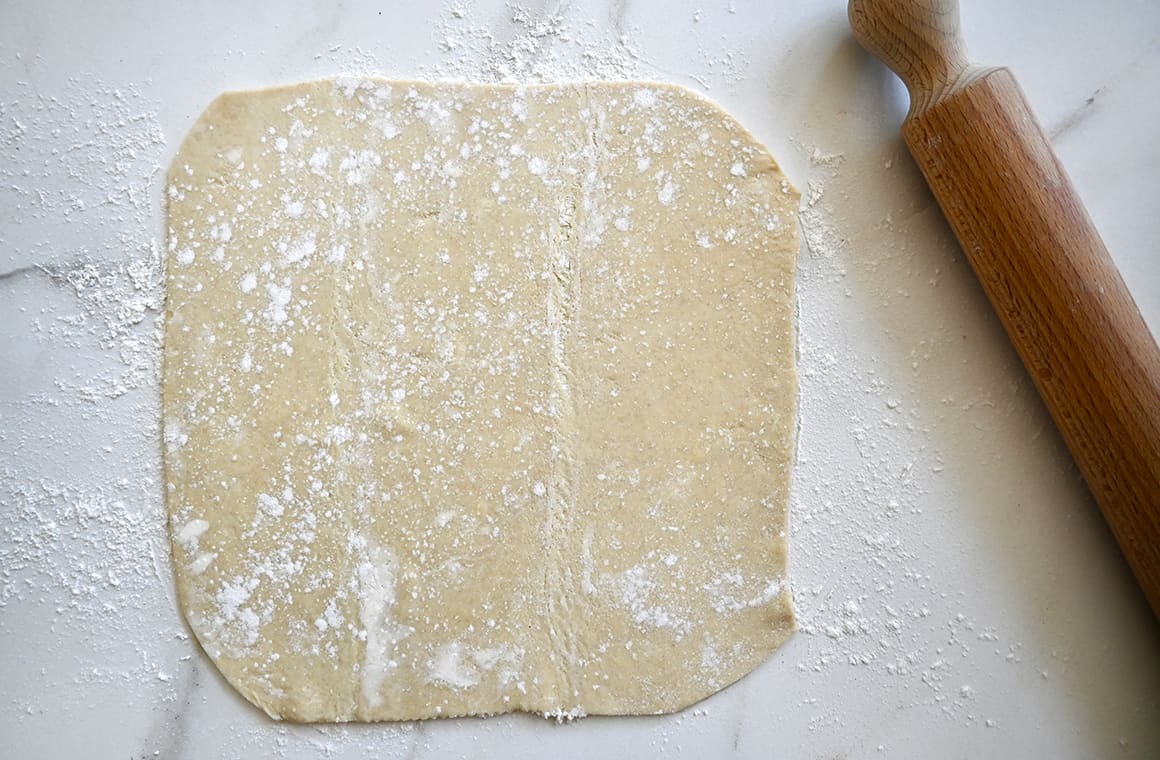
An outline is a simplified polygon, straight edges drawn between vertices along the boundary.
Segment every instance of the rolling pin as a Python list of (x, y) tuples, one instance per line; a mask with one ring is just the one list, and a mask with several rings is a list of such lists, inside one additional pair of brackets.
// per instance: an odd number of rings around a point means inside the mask
[(849, 0), (849, 20), (858, 43), (902, 77), (912, 102), (902, 127), (903, 137), (1053, 418), (1155, 614), (1160, 618), (1160, 350), (1012, 74), (1008, 69), (971, 65), (960, 32), (957, 0)]

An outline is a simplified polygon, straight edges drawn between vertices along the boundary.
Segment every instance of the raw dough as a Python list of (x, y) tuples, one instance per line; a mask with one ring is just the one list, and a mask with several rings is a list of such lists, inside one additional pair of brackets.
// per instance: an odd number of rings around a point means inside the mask
[(795, 423), (793, 296), (797, 196), (764, 148), (719, 108), (683, 89), (658, 84), (606, 83), (513, 87), (339, 79), (221, 96), (202, 115), (175, 158), (169, 177), (168, 303), (164, 379), (167, 498), (181, 606), (204, 649), (236, 690), (273, 716), (298, 721), (390, 720), (527, 711), (556, 715), (662, 713), (693, 704), (746, 674), (784, 641), (794, 626), (785, 570), (785, 521)]

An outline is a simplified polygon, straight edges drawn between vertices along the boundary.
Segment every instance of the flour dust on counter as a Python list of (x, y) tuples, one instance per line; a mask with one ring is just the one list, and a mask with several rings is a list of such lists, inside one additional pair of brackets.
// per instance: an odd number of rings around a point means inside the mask
[(793, 303), (797, 195), (766, 150), (718, 107), (676, 86), (635, 82), (517, 86), (445, 84), (342, 78), (219, 97), (198, 121), (173, 162), (169, 178), (168, 300), (163, 398), (167, 503), (181, 606), (208, 655), (236, 690), (274, 716), (297, 721), (392, 720), (524, 711), (559, 717), (672, 712), (706, 697), (750, 672), (788, 637), (794, 625), (786, 576), (786, 511), (796, 418)]
[[(649, 29), (633, 22), (627, 3), (617, 4), (610, 12), (610, 24), (606, 27), (592, 24), (589, 9), (566, 3), (550, 7), (533, 7), (507, 2), (506, 34), (496, 35), (493, 23), (484, 23), (465, 5), (454, 5), (439, 14), (431, 27), (442, 55), (436, 64), (421, 68), (421, 74), (433, 79), (465, 79), (472, 82), (521, 83), (592, 79), (616, 81), (641, 79), (658, 70), (642, 51)], [(689, 56), (698, 62), (695, 67), (682, 66), (679, 72), (667, 72), (687, 78), (704, 91), (741, 81), (750, 62), (746, 52), (732, 40), (720, 39), (707, 46), (703, 40), (691, 34)], [(689, 29), (696, 29), (704, 16), (703, 9), (686, 9)]]
[(165, 145), (155, 103), (136, 84), (77, 77), (50, 88), (18, 82), (0, 100), (0, 206), (15, 223), (0, 233), (5, 264), (0, 276), (0, 339), (5, 347), (0, 374), (0, 418), (0, 632), (7, 717), (0, 734), (34, 725), (48, 715), (71, 726), (108, 719), (109, 706), (152, 711), (175, 698), (172, 680), (189, 637), (177, 618), (158, 625), (159, 612), (173, 605), (161, 500), (160, 423), (161, 316), (164, 293), (158, 218)]

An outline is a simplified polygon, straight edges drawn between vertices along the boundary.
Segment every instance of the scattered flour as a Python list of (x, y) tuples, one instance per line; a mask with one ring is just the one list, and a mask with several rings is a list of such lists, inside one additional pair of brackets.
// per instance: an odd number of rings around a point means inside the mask
[[(184, 710), (179, 701), (193, 684), (189, 638), (176, 614), (162, 512), (157, 392), (160, 361), (159, 320), (163, 307), (160, 212), (165, 143), (155, 103), (145, 99), (134, 83), (107, 83), (77, 78), (56, 93), (41, 93), (20, 81), (0, 91), (0, 206), (20, 220), (21, 231), (0, 227), (5, 250), (0, 282), (14, 334), (32, 338), (37, 354), (48, 360), (51, 385), (12, 386), (0, 403), (6, 423), (0, 434), (0, 569), (0, 642), (13, 639), (12, 617), (48, 607), (55, 636), (44, 639), (43, 656), (78, 660), (73, 676), (37, 675), (31, 687), (10, 697), (30, 714), (49, 708), (35, 693), (57, 694), (53, 710), (69, 716), (88, 708), (85, 687), (117, 691), (121, 699), (152, 709), (157, 684), (166, 710)], [(1016, 666), (1023, 661), (1022, 644), (1004, 641), (996, 629), (961, 614), (938, 620), (932, 610), (947, 592), (933, 587), (929, 568), (906, 541), (903, 523), (926, 509), (930, 473), (881, 470), (887, 429), (906, 423), (906, 399), (891, 398), (884, 413), (851, 421), (848, 434), (865, 450), (864, 469), (844, 491), (797, 493), (791, 517), (792, 553), (841, 556), (833, 582), (796, 588), (801, 631), (811, 641), (798, 667), (823, 677), (837, 668), (865, 668), (914, 682), (914, 704), (932, 705), (951, 718), (966, 720), (979, 687), (965, 683), (956, 662), (979, 647)], [(635, 77), (651, 71), (630, 28), (617, 35), (595, 31), (562, 11), (544, 14), (508, 5), (510, 34), (502, 38), (463, 6), (455, 6), (433, 23), (445, 54), (423, 76), (508, 81)], [(825, 192), (843, 158), (810, 152), (813, 174), (801, 220), (809, 256), (822, 263), (805, 269), (817, 287), (843, 287), (845, 247)], [(369, 551), (357, 574), (373, 600), (360, 611), (369, 641), (363, 689), (387, 676), (391, 643), (408, 633), (391, 627), (391, 558)], [(835, 377), (849, 358), (807, 329), (801, 337), (804, 416), (836, 390)], [(681, 621), (644, 604), (654, 591), (645, 572), (635, 568), (624, 576), (622, 591), (643, 623), (679, 626)], [(248, 272), (237, 282), (241, 292), (268, 295), (265, 316), (275, 324), (287, 320), (291, 291)], [(338, 157), (321, 150), (309, 157), (309, 167), (322, 173), (337, 160), (350, 184), (361, 182), (375, 155)], [(375, 54), (336, 46), (318, 55), (360, 74), (382, 72)], [(460, 652), (443, 652), (434, 672), (453, 686), (484, 666)], [(745, 64), (731, 52), (707, 58), (700, 46), (702, 65), (694, 78), (737, 77)], [(253, 631), (257, 613), (239, 611), (253, 589), (242, 580), (223, 589), (222, 607)], [(323, 727), (312, 740), (320, 755), (370, 744), (341, 730)], [(268, 725), (250, 730), (231, 728), (234, 757), (245, 757), (264, 743)], [(810, 483), (822, 483), (826, 457), (806, 447), (797, 465)], [(127, 656), (75, 649), (76, 640), (126, 643)], [(177, 530), (177, 540), (194, 547), (210, 526), (196, 520)], [(78, 435), (91, 447), (80, 459), (86, 472), (60, 471), (52, 462), (75, 461)], [(843, 504), (855, 502), (877, 507), (852, 521)], [(314, 622), (319, 631), (345, 624), (333, 611)], [(873, 399), (887, 392), (870, 378), (862, 389)], [(657, 198), (672, 203), (677, 189), (661, 183)], [(391, 728), (405, 747), (415, 727)], [(167, 430), (167, 445), (184, 445), (181, 431)], [(810, 728), (841, 721), (822, 712)], [(312, 246), (286, 253), (288, 259), (315, 254)], [(176, 261), (191, 264), (196, 253), (182, 249)], [(616, 230), (630, 229), (629, 217), (616, 217)], [(204, 570), (215, 558), (203, 554), (196, 565)], [(273, 148), (285, 152), (290, 142), (279, 136)], [(649, 171), (649, 158), (640, 157), (636, 169)], [(72, 354), (91, 359), (70, 368)], [(648, 107), (648, 91), (640, 91), (637, 103)], [(877, 577), (859, 574), (871, 566), (881, 571)], [(731, 173), (744, 178), (745, 166), (737, 163)], [(168, 740), (154, 735), (150, 751)], [(818, 319), (811, 304), (802, 319)], [(348, 251), (326, 253), (341, 262)], [(894, 602), (925, 597), (933, 603)]]

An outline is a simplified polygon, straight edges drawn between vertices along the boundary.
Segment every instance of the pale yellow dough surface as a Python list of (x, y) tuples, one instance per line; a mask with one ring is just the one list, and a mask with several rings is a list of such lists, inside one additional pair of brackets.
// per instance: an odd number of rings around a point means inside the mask
[(786, 568), (785, 525), (795, 423), (793, 292), (797, 197), (766, 150), (722, 110), (683, 89), (644, 82), (509, 87), (351, 79), (225, 94), (207, 108), (180, 149), (169, 175), (168, 307), (163, 388), (167, 498), (180, 602), (205, 651), (237, 691), (273, 716), (298, 721), (392, 720), (526, 711), (559, 715), (659, 713), (686, 707), (747, 674), (784, 641), (794, 628)]

